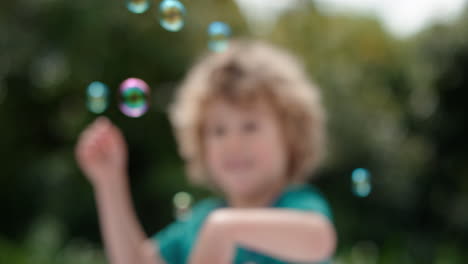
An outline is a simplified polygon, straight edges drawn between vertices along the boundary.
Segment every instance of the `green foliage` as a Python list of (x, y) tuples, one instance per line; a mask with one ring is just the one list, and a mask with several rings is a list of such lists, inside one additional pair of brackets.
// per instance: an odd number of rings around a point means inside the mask
[(25, 238), (22, 247), (2, 239), (0, 241), (0, 259), (1, 263), (23, 264), (31, 264), (35, 263), (42, 264), (60, 264), (64, 263), (71, 264), (98, 264), (105, 263), (105, 259), (101, 250), (86, 241), (74, 239), (70, 240), (65, 240), (63, 229), (59, 223), (49, 218), (42, 218), (33, 225)]

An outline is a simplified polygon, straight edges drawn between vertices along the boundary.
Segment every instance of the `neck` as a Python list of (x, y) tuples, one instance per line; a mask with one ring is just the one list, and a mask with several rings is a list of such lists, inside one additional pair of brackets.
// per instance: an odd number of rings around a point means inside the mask
[(260, 189), (256, 191), (256, 194), (248, 195), (236, 196), (232, 195), (228, 195), (228, 202), (231, 207), (236, 208), (250, 208), (267, 207), (271, 205), (274, 201), (281, 193), (286, 185), (286, 182), (278, 182), (273, 186), (269, 186), (266, 188)]

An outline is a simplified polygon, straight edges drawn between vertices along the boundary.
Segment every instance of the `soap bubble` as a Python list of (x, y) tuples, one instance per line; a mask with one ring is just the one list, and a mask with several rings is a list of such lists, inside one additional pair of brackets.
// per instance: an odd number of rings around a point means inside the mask
[(108, 98), (109, 90), (107, 86), (103, 83), (98, 81), (93, 81), (87, 88), (87, 106), (88, 110), (96, 114), (100, 114), (102, 113), (107, 109), (108, 105)]
[(226, 50), (228, 46), (229, 42), (229, 38), (231, 34), (231, 30), (228, 24), (227, 24), (223, 22), (215, 21), (210, 24), (208, 28), (208, 35), (209, 39), (208, 46), (210, 50), (217, 52), (222, 52)]
[(356, 168), (352, 173), (352, 189), (354, 194), (359, 197), (367, 197), (370, 193), (372, 188), (371, 183), (370, 174), (368, 170), (361, 168)]
[(137, 78), (129, 78), (122, 82), (120, 89), (121, 101), (119, 106), (122, 113), (130, 117), (139, 117), (143, 115), (148, 109), (148, 100), (150, 89), (148, 85), (142, 80)]
[(165, 29), (172, 32), (176, 32), (182, 29), (184, 25), (184, 19), (186, 11), (184, 5), (180, 1), (176, 0), (164, 0), (160, 3), (159, 10), (159, 15), (160, 25)]
[(148, 0), (127, 0), (127, 8), (130, 12), (134, 13), (139, 14), (146, 12), (149, 9), (150, 5), (150, 1)]
[(174, 207), (176, 218), (180, 219), (186, 216), (186, 215), (189, 210), (193, 200), (192, 196), (189, 193), (185, 192), (179, 192), (174, 195), (173, 200)]
[(191, 195), (186, 192), (179, 192), (175, 194), (173, 200), (174, 205), (176, 208), (185, 209), (189, 208), (192, 202), (192, 198)]

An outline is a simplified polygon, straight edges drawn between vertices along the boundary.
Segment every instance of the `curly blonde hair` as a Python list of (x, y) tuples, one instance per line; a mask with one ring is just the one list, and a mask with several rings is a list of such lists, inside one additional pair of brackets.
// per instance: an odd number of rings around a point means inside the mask
[(189, 178), (192, 182), (204, 185), (210, 185), (209, 177), (203, 154), (203, 140), (204, 110), (210, 101), (217, 99), (224, 99), (239, 105), (249, 104), (259, 99), (264, 100), (269, 104), (278, 116), (289, 154), (288, 175), (290, 182), (301, 182), (306, 180), (318, 166), (324, 156), (325, 130), (325, 112), (322, 106), (319, 89), (308, 78), (301, 64), (292, 56), (288, 53), (265, 43), (257, 41), (233, 40), (226, 51), (222, 53), (212, 53), (205, 56), (192, 68), (179, 88), (174, 101), (169, 110), (171, 120), (179, 146), (179, 151), (186, 162), (186, 167)]

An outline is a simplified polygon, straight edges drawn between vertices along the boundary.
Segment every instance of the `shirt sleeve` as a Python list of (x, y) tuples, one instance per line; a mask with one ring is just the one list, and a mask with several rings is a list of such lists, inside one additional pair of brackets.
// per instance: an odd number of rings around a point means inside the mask
[(183, 221), (179, 220), (171, 224), (159, 232), (155, 234), (152, 238), (157, 246), (160, 254), (167, 264), (182, 264), (183, 246), (182, 242), (184, 241), (185, 233), (187, 228), (187, 224)]
[(311, 186), (305, 186), (305, 187), (292, 191), (288, 192), (278, 201), (278, 205), (277, 207), (294, 209), (304, 211), (308, 211), (312, 212), (319, 213), (325, 216), (331, 221), (333, 221), (333, 216), (329, 204), (323, 196), (315, 187)]
[(167, 264), (185, 264), (188, 260), (189, 255), (196, 239), (197, 234), (203, 224), (204, 221), (211, 211), (221, 206), (221, 202), (217, 199), (206, 199), (197, 203), (192, 209), (187, 212), (185, 216), (176, 221), (157, 233), (152, 238), (158, 246), (160, 254)]

